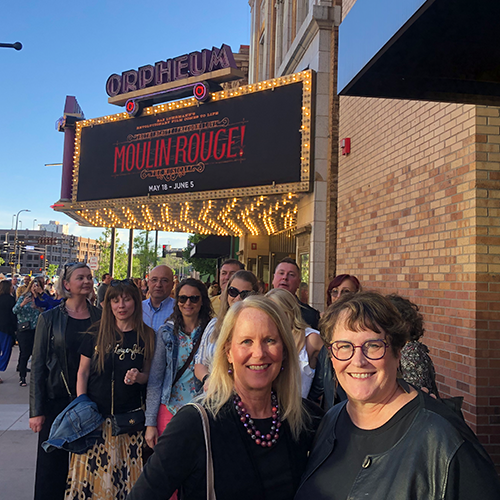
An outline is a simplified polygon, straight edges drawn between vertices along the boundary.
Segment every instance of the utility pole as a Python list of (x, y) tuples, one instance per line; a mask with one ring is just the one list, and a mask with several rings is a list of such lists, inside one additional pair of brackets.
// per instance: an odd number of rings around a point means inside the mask
[[(12, 262), (15, 262), (18, 240), (18, 230), (19, 214), (23, 212), (30, 212), (30, 210), (28, 209), (22, 209), (17, 213), (16, 218), (15, 232), (14, 245), (14, 261)], [(12, 275), (16, 274), (15, 273), (14, 269), (15, 265), (13, 265), (12, 268)]]

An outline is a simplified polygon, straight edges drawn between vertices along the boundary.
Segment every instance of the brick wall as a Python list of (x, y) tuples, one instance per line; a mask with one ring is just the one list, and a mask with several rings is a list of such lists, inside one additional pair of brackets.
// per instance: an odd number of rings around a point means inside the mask
[(500, 466), (500, 322), (498, 312), (500, 304), (500, 251), (499, 206), (500, 118), (498, 109), (465, 105), (394, 100), (341, 97), (339, 138), (351, 137), (351, 155), (339, 158), (337, 245), (337, 274), (348, 273), (357, 275), (365, 288), (378, 290), (384, 293), (398, 292), (421, 306), (426, 322), (425, 343), (429, 345), (436, 368), (439, 388), (443, 396), (464, 396), (464, 416)]

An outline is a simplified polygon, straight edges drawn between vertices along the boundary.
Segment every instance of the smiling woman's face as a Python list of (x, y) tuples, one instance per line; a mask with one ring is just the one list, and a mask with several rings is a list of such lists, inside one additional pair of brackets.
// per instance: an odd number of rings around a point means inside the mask
[(272, 384), (280, 372), (283, 359), (283, 343), (277, 327), (268, 315), (257, 309), (249, 308), (243, 310), (238, 317), (232, 335), (232, 339), (226, 350), (228, 360), (233, 366), (235, 389), (243, 400), (250, 393), (262, 392), (266, 393), (271, 391)]
[[(346, 361), (340, 361), (332, 356), (332, 363), (338, 381), (347, 394), (350, 401), (365, 403), (385, 403), (394, 391), (397, 381), (397, 373), (400, 357), (395, 357), (392, 348), (387, 347), (384, 357), (378, 360), (370, 360), (363, 353), (361, 348), (355, 348), (353, 357)], [(348, 330), (345, 325), (345, 319), (340, 317), (331, 341), (346, 341), (358, 346), (369, 340), (380, 339), (385, 340), (385, 333), (379, 334), (370, 330), (354, 331)]]

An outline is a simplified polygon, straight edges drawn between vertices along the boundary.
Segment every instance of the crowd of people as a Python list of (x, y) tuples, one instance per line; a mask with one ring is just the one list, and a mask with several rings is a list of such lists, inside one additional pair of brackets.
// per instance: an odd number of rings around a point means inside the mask
[[(328, 287), (324, 314), (308, 305), (308, 287), (301, 282), (301, 271), (294, 259), (285, 258), (275, 267), (270, 290), (237, 260), (229, 258), (221, 267), (217, 283), (204, 283), (194, 278), (176, 279), (171, 269), (163, 264), (152, 269), (147, 280), (116, 280), (104, 274), (93, 303), (93, 275), (85, 263), (64, 265), (56, 289), (61, 302), (53, 305), (39, 280), (30, 281), (15, 300), (11, 282), (0, 282), (0, 331), (12, 337), (16, 332), (23, 355), (19, 359), (20, 381), (26, 383), (27, 361), (33, 349), (30, 385), (30, 428), (38, 434), (35, 499), (203, 499), (359, 499), (364, 498), (431, 499), (500, 499), (500, 482), (493, 463), (461, 415), (460, 406), (440, 398), (429, 349), (421, 341), (425, 321), (417, 305), (404, 297), (365, 291), (356, 276), (345, 274), (334, 277)], [(53, 438), (54, 428), (66, 429), (61, 422), (88, 411), (89, 401), (102, 418), (83, 435), (70, 424), (62, 444)], [(56, 451), (46, 452), (47, 443), (55, 444)]]

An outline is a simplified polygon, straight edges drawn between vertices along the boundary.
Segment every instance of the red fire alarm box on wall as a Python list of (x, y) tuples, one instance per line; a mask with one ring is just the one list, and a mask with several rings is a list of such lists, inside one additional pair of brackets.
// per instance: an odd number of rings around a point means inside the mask
[(349, 138), (345, 138), (341, 140), (341, 147), (342, 155), (346, 155), (350, 153), (351, 145), (351, 139)]

